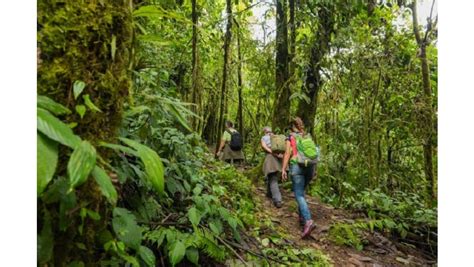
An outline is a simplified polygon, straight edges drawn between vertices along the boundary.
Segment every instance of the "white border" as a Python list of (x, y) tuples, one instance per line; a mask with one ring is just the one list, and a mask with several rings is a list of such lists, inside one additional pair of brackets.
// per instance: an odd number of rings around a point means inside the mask
[(474, 210), (472, 203), (474, 192), (474, 161), (473, 152), (474, 152), (472, 128), (474, 123), (473, 115), (474, 97), (472, 88), (474, 83), (473, 78), (474, 62), (473, 53), (472, 32), (474, 3), (470, 1), (439, 1), (439, 81), (439, 142), (438, 146), (439, 166), (439, 212), (438, 216), (439, 238), (439, 266), (472, 266), (474, 261), (473, 257), (472, 244), (474, 237), (473, 224)]
[(36, 1), (2, 1), (0, 5), (0, 35), (2, 40), (0, 44), (0, 108), (1, 124), (0, 149), (1, 153), (0, 166), (0, 217), (0, 251), (1, 257), (0, 261), (2, 266), (36, 266), (36, 108)]

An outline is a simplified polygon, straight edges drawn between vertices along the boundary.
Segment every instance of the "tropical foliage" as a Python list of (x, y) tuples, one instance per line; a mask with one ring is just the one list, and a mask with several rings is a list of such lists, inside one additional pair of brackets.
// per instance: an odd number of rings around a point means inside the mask
[[(255, 200), (255, 182), (261, 175), (262, 152), (259, 145), (262, 127), (272, 125), (278, 133), (285, 133), (289, 117), (300, 116), (321, 149), (322, 156), (317, 168), (317, 178), (307, 192), (329, 204), (363, 214), (352, 224), (335, 223), (329, 230), (332, 242), (362, 250), (366, 243), (364, 232), (379, 232), (392, 239), (411, 244), (432, 255), (436, 255), (437, 225), (436, 177), (437, 155), (437, 74), (436, 19), (430, 17), (427, 27), (412, 25), (416, 1), (308, 1), (278, 0), (275, 6), (271, 1), (134, 0), (126, 1), (63, 1), (39, 0), (38, 6), (37, 182), (38, 265), (105, 266), (173, 266), (241, 264), (242, 256), (258, 265), (270, 266), (274, 264), (328, 266), (332, 261), (317, 248), (296, 249), (262, 211), (262, 204)], [(214, 159), (212, 148), (222, 133), (224, 119), (235, 121), (245, 140), (246, 163), (255, 168), (245, 173)], [(276, 22), (276, 29), (255, 17), (257, 7), (266, 10), (262, 19)], [(242, 245), (251, 242), (259, 249), (258, 253)]]

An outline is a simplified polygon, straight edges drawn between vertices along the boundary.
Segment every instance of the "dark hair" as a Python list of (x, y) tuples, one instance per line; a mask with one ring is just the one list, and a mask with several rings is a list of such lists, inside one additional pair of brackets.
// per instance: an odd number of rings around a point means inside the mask
[(295, 117), (294, 119), (293, 117), (292, 124), (292, 128), (295, 128), (301, 132), (305, 133), (304, 132), (304, 124), (301, 118), (299, 117)]
[(231, 121), (227, 120), (225, 123), (226, 127), (233, 127), (233, 123)]

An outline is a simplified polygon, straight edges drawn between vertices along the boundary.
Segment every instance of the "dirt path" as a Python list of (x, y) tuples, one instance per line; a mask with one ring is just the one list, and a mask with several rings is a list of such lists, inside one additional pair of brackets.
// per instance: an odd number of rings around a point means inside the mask
[(320, 250), (330, 257), (335, 266), (431, 266), (435, 263), (423, 258), (416, 250), (408, 248), (403, 248), (398, 244), (393, 243), (379, 233), (366, 233), (365, 237), (369, 239), (370, 243), (364, 246), (362, 252), (347, 246), (339, 246), (329, 240), (328, 236), (329, 228), (334, 223), (339, 222), (352, 223), (357, 216), (346, 211), (323, 204), (315, 198), (307, 196), (308, 204), (312, 213), (313, 219), (316, 223), (317, 227), (313, 232), (310, 238), (303, 240), (300, 237), (301, 228), (298, 223), (297, 207), (292, 192), (286, 189), (280, 188), (283, 199), (283, 207), (279, 209), (273, 206), (272, 201), (265, 196), (266, 190), (263, 181), (257, 185), (255, 193), (258, 197), (264, 208), (281, 230), (289, 234), (293, 242), (300, 247), (313, 247)]
[[(257, 198), (256, 201), (261, 203), (264, 212), (269, 216), (274, 223), (278, 224), (278, 230), (288, 235), (291, 242), (301, 249), (305, 247), (312, 247), (318, 249), (331, 258), (331, 261), (334, 266), (352, 267), (367, 266), (373, 267), (384, 266), (436, 266), (436, 260), (429, 259), (415, 248), (393, 242), (378, 232), (364, 232), (364, 238), (370, 242), (366, 244), (361, 252), (356, 249), (345, 245), (338, 245), (331, 241), (328, 236), (330, 227), (335, 223), (354, 223), (356, 219), (360, 219), (361, 215), (353, 214), (346, 210), (338, 209), (323, 203), (319, 200), (313, 197), (306, 195), (307, 202), (317, 227), (312, 233), (310, 237), (304, 240), (300, 238), (301, 230), (298, 220), (297, 205), (291, 190), (283, 188), (280, 184), (280, 189), (282, 196), (283, 204), (282, 208), (276, 208), (272, 203), (271, 199), (266, 197), (266, 188), (262, 178), (256, 185), (254, 194)], [(244, 173), (252, 168), (251, 166), (241, 166), (237, 168), (240, 172)]]

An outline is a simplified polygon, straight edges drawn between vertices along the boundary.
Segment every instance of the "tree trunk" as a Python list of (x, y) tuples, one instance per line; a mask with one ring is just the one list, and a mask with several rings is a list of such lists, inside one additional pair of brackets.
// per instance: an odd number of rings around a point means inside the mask
[(244, 132), (243, 115), (243, 108), (242, 81), (242, 60), (240, 38), (241, 37), (240, 26), (237, 22), (236, 25), (238, 29), (237, 40), (238, 62), (238, 105), (237, 118), (238, 130), (245, 140)]
[[(85, 101), (82, 96), (88, 95), (96, 107), (100, 108), (101, 112), (87, 112), (82, 119), (75, 111), (61, 118), (66, 123), (77, 122), (73, 132), (94, 145), (101, 141), (113, 143), (117, 142), (118, 131), (123, 121), (122, 111), (127, 100), (132, 81), (131, 73), (129, 68), (133, 68), (133, 1), (102, 1), (101, 5), (94, 1), (66, 1), (38, 0), (37, 24), (48, 25), (37, 32), (41, 64), (37, 70), (37, 94), (47, 96), (72, 110), (78, 105), (83, 105)], [(92, 179), (88, 179), (84, 184), (74, 190), (74, 200), (78, 195), (78, 203), (88, 203), (89, 207), (100, 214), (100, 221), (84, 224), (84, 235), (76, 235), (80, 216), (66, 216), (75, 210), (65, 205), (53, 202), (48, 203), (39, 198), (37, 203), (38, 225), (44, 224), (43, 209), (50, 210), (53, 227), (51, 235), (54, 236), (53, 250), (47, 263), (42, 263), (41, 266), (62, 266), (69, 262), (80, 259), (86, 266), (97, 265), (97, 253), (91, 251), (77, 254), (77, 248), (70, 246), (72, 237), (90, 249), (98, 243), (95, 234), (103, 230), (110, 215), (103, 207), (104, 200), (100, 193), (99, 185)], [(56, 176), (65, 176), (68, 157), (64, 148), (59, 155)], [(85, 88), (77, 99), (73, 95), (73, 84), (79, 80), (85, 82)], [(103, 161), (107, 162), (113, 151), (96, 146)]]
[(290, 42), (289, 63), (289, 76), (292, 81), (296, 78), (294, 77), (295, 68), (295, 64), (294, 59), (296, 55), (296, 28), (297, 28), (295, 19), (295, 15), (297, 7), (298, 4), (294, 2), (298, 0), (289, 0), (289, 7), (290, 13), (289, 11), (290, 16), (289, 20), (290, 34)]
[[(224, 127), (223, 127), (225, 100), (227, 85), (228, 70), (229, 66), (230, 56), (231, 51), (230, 50), (230, 46), (232, 34), (231, 30), (232, 28), (232, 5), (231, 0), (226, 0), (226, 9), (227, 21), (225, 37), (224, 42), (224, 55), (223, 72), (223, 76), (221, 89), (220, 106), (219, 117), (216, 136), (217, 136), (216, 141), (218, 143), (220, 135), (222, 132)], [(216, 145), (216, 153), (218, 148), (218, 145)]]
[[(415, 0), (412, 5), (413, 28), (415, 37), (420, 50), (419, 56), (421, 64), (422, 74), (423, 90), (421, 99), (422, 103), (422, 111), (420, 125), (423, 130), (423, 143), (424, 165), (425, 178), (427, 182), (427, 187), (426, 189), (429, 195), (434, 199), (436, 198), (434, 173), (433, 168), (433, 134), (434, 136), (433, 126), (432, 94), (429, 69), (426, 53), (426, 48), (428, 44), (427, 39), (429, 32), (425, 32), (425, 36), (422, 40), (418, 27), (417, 14), (417, 1)], [(428, 31), (432, 28), (428, 25)]]
[(286, 4), (286, 0), (277, 0), (276, 32), (276, 66), (275, 81), (276, 97), (274, 105), (272, 120), (272, 125), (275, 130), (278, 129), (282, 130), (287, 127), (290, 119), (290, 103), (289, 99), (290, 95), (290, 91), (287, 80), (289, 75), (288, 68), (288, 34), (287, 27)]
[[(198, 113), (198, 107), (200, 92), (199, 68), (199, 59), (198, 46), (197, 48), (198, 42), (198, 36), (197, 27), (198, 21), (197, 4), (197, 0), (192, 0), (192, 24), (193, 22), (192, 31), (192, 103), (196, 105), (191, 107), (194, 113)], [(195, 131), (197, 127), (197, 118), (193, 117), (192, 122), (192, 126)]]
[(218, 109), (218, 105), (214, 105), (218, 101), (217, 97), (217, 93), (212, 90), (213, 89), (208, 89), (209, 95), (206, 102), (207, 103), (205, 108), (203, 114), (208, 114), (208, 115), (207, 119), (203, 121), (203, 127), (202, 134), (203, 138), (207, 141), (207, 144), (211, 144), (215, 143), (216, 134), (215, 133), (216, 125), (218, 117), (217, 118)]
[(317, 33), (317, 37), (311, 48), (310, 60), (310, 64), (307, 72), (304, 90), (311, 101), (308, 103), (302, 99), (299, 103), (297, 114), (302, 118), (307, 130), (314, 136), (314, 123), (317, 107), (317, 99), (319, 91), (322, 85), (321, 75), (320, 72), (322, 67), (321, 62), (325, 55), (330, 51), (329, 47), (330, 35), (333, 30), (333, 23), (331, 11), (326, 8), (321, 8), (320, 13), (320, 27)]
[[(104, 7), (96, 8), (94, 4), (76, 3), (60, 3), (50, 0), (40, 0), (38, 4), (38, 25), (48, 25), (48, 30), (62, 34), (43, 33), (45, 28), (38, 32), (38, 46), (41, 50), (42, 65), (38, 70), (38, 93), (47, 96), (73, 110), (76, 105), (84, 104), (82, 96), (87, 95), (102, 112), (89, 112), (81, 119), (78, 114), (74, 112), (65, 118), (67, 122), (77, 122), (74, 132), (83, 138), (95, 144), (97, 141), (116, 142), (117, 131), (122, 121), (123, 104), (127, 100), (131, 83), (131, 76), (128, 68), (132, 59), (131, 50), (133, 38), (133, 23), (131, 13), (132, 2), (126, 1), (104, 1)], [(74, 99), (73, 94), (73, 83), (78, 80), (84, 81), (86, 85), (81, 97)], [(112, 44), (116, 44), (114, 53), (104, 53), (104, 47), (111, 49)], [(108, 14), (116, 14), (113, 25), (107, 18)], [(106, 157), (109, 152), (104, 149), (102, 156)]]

